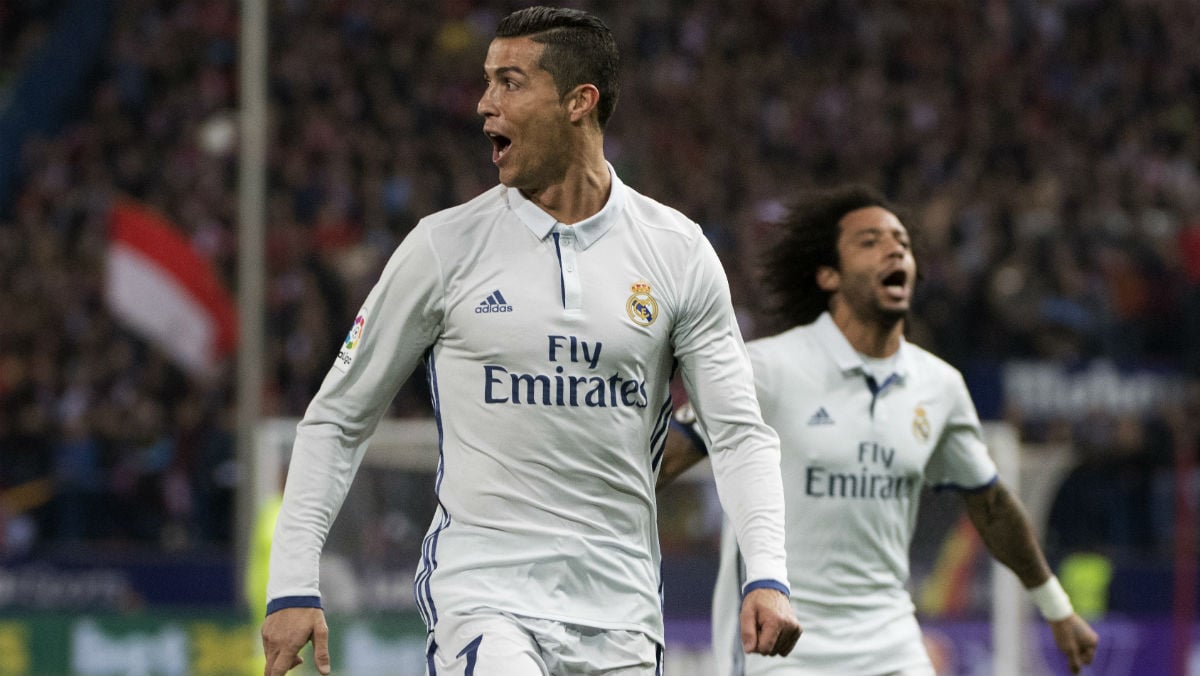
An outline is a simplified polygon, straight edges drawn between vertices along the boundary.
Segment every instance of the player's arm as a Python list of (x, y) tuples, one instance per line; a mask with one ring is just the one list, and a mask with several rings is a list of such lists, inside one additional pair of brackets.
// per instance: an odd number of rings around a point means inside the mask
[(1030, 594), (1042, 615), (1050, 623), (1056, 643), (1067, 659), (1073, 673), (1078, 673), (1083, 666), (1091, 663), (1098, 643), (1098, 636), (1088, 623), (1074, 612), (1069, 599), (1051, 570), (1038, 543), (1026, 513), (1019, 501), (1005, 485), (998, 480), (985, 488), (963, 494), (968, 515), (989, 551), (995, 559), (1013, 571)]
[(696, 238), (687, 259), (686, 278), (679, 288), (687, 290), (679, 300), (679, 319), (671, 335), (682, 378), (709, 444), (709, 455), (719, 499), (736, 535), (746, 568), (740, 624), (744, 651), (770, 655), (789, 653), (802, 632), (789, 601), (784, 530), (784, 504), (778, 436), (763, 422), (757, 400), (751, 363), (736, 320), (724, 271), (710, 243), (701, 235)]
[[(799, 638), (799, 627), (794, 631), (785, 628), (777, 633), (763, 632), (764, 624), (772, 623), (770, 618), (793, 616), (789, 594), (783, 594), (777, 586), (767, 584), (746, 590), (739, 617), (742, 634), (743, 647), (746, 652), (787, 655)], [(693, 409), (690, 404), (685, 404), (673, 413), (657, 485), (660, 489), (695, 464), (707, 458), (707, 443), (701, 432)]]
[(670, 483), (677, 477), (707, 457), (707, 445), (698, 429), (694, 410), (690, 404), (685, 404), (673, 413), (665, 445), (664, 453), (657, 481), (656, 487), (660, 489)]
[(400, 245), (367, 298), (333, 365), (298, 426), (270, 555), (267, 613), (262, 629), (267, 676), (281, 676), (301, 662), (297, 652), (311, 640), (318, 669), (329, 674), (328, 630), (320, 603), (319, 562), (327, 534), (343, 502), (373, 432), (397, 392), (435, 338), (442, 317), (442, 284), (428, 229), (418, 226)]

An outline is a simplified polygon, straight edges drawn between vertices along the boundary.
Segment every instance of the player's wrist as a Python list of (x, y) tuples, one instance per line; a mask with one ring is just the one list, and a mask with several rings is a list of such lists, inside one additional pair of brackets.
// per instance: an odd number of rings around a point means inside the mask
[(321, 598), (318, 596), (286, 596), (270, 600), (267, 605), (266, 614), (269, 615), (286, 608), (313, 608), (322, 609)]
[(760, 589), (769, 589), (774, 590), (790, 598), (790, 589), (785, 583), (772, 579), (761, 579), (746, 583), (742, 591), (743, 598), (751, 592)]
[(1027, 590), (1031, 600), (1038, 609), (1043, 618), (1051, 622), (1063, 621), (1075, 613), (1069, 597), (1061, 585), (1056, 576), (1051, 575), (1049, 579), (1041, 585)]

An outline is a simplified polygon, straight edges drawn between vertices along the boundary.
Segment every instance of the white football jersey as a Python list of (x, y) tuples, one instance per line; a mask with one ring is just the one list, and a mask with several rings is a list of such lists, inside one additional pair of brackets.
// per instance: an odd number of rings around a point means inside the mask
[(908, 590), (909, 556), (922, 485), (978, 490), (996, 480), (996, 468), (985, 447), (978, 417), (960, 373), (948, 363), (904, 340), (893, 362), (894, 373), (872, 374), (827, 313), (811, 324), (748, 343), (763, 417), (780, 435), (785, 493), (789, 580), (793, 602), (804, 633), (787, 660), (743, 655), (738, 640), (738, 581), (742, 574), (738, 548), (731, 538), (723, 537), (721, 563), (713, 606), (714, 647), (720, 674), (762, 674), (870, 676), (928, 663)]
[(715, 252), (695, 222), (623, 185), (611, 169), (612, 189), (604, 209), (587, 220), (565, 227), (514, 189), (498, 186), (464, 204), (424, 218), (400, 245), (362, 308), (331, 370), (300, 424), (271, 562), (270, 609), (316, 601), (318, 554), (375, 426), (404, 380), (424, 361), (441, 438), (436, 514), (424, 540), (415, 581), (418, 608), (431, 629), (440, 615), (486, 609), (595, 627), (642, 631), (662, 644), (660, 557), (654, 489), (671, 409), (669, 382), (677, 366), (702, 416), (716, 432), (715, 467), (725, 506), (737, 526), (753, 580), (772, 580), (781, 588), (786, 575), (778, 439), (760, 418), (750, 364), (736, 324), (725, 276)]

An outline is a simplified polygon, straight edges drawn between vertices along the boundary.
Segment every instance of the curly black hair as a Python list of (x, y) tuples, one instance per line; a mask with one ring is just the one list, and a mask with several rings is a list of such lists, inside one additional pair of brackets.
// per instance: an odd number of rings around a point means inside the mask
[[(769, 317), (782, 325), (793, 326), (812, 322), (828, 309), (831, 293), (820, 288), (816, 280), (818, 270), (823, 266), (840, 269), (837, 245), (842, 220), (848, 213), (862, 208), (878, 206), (904, 219), (901, 214), (880, 191), (864, 184), (850, 184), (826, 189), (813, 189), (801, 193), (792, 205), (786, 218), (777, 225), (771, 245), (764, 250), (759, 271), (759, 283), (765, 294), (765, 308)], [(905, 222), (911, 239), (916, 238), (911, 225)]]

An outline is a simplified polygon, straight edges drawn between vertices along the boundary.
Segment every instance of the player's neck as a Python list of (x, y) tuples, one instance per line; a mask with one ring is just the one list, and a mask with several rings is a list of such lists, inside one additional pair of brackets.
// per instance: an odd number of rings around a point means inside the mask
[(894, 355), (901, 345), (904, 327), (903, 318), (892, 321), (866, 321), (848, 312), (833, 312), (833, 320), (854, 349), (860, 353), (875, 358), (884, 358)]
[(612, 179), (602, 152), (602, 145), (581, 151), (582, 158), (571, 163), (560, 182), (532, 192), (525, 192), (525, 196), (561, 223), (571, 225), (584, 220), (598, 213), (607, 202), (612, 186)]

